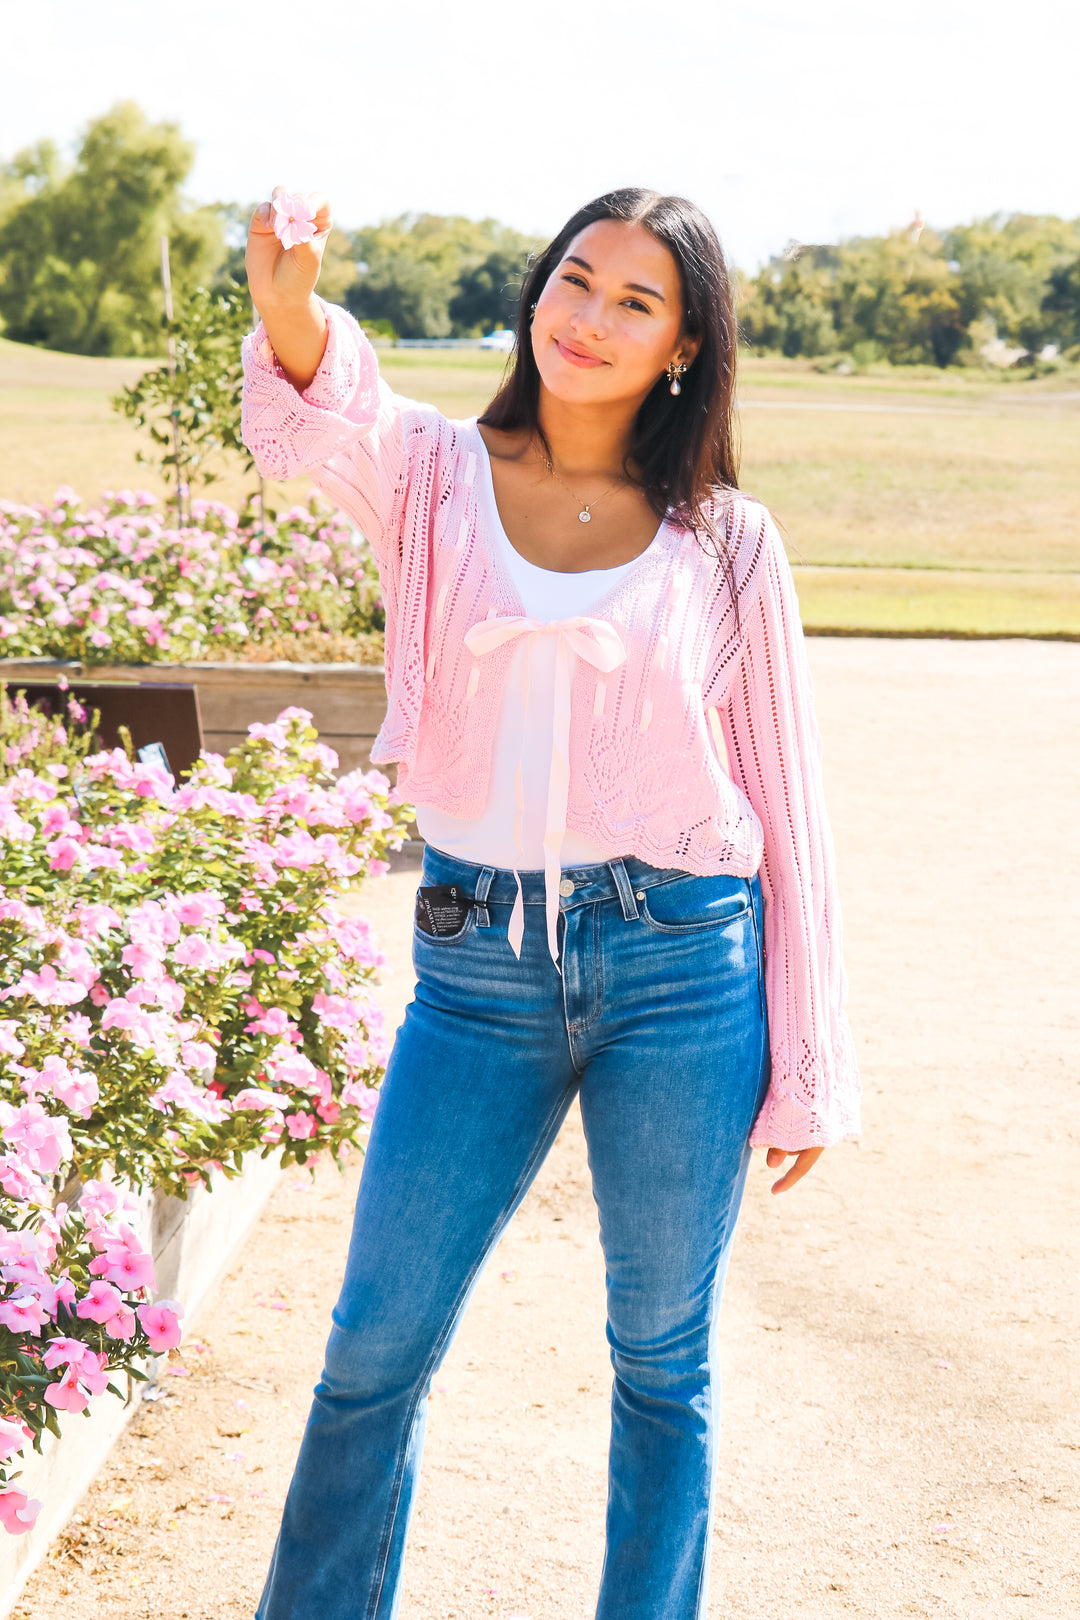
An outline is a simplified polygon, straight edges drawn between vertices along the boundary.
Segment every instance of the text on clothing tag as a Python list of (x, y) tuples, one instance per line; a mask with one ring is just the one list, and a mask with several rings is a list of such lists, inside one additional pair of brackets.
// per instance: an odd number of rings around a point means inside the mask
[(436, 936), (444, 936), (458, 933), (463, 928), (474, 903), (472, 898), (464, 894), (458, 885), (442, 885), (420, 888), (417, 893), (416, 922), (421, 931)]

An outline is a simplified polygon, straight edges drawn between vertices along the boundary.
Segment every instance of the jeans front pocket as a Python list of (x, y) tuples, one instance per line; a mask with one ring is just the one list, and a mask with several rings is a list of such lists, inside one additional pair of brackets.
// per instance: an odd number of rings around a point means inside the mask
[(638, 902), (642, 917), (649, 927), (660, 933), (683, 934), (722, 928), (737, 920), (744, 919), (752, 909), (752, 895), (747, 879), (727, 875), (703, 876), (685, 874), (644, 889)]
[(451, 947), (462, 942), (471, 934), (475, 927), (476, 915), (475, 908), (470, 910), (463, 925), (457, 932), (450, 934), (433, 934), (421, 928), (414, 918), (414, 946), (418, 944), (430, 945), (439, 948)]

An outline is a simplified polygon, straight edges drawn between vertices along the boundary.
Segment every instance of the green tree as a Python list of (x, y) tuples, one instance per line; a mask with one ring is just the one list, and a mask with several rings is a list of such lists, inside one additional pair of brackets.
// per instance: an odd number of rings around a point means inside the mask
[(834, 320), (842, 348), (849, 351), (858, 343), (874, 342), (893, 364), (930, 363), (943, 367), (953, 360), (963, 340), (963, 326), (954, 274), (944, 256), (941, 240), (927, 228), (914, 240), (910, 230), (895, 231), (884, 237), (854, 239), (840, 245), (833, 287)]
[(811, 356), (868, 345), (894, 363), (933, 363), (944, 367), (954, 358), (964, 338), (956, 281), (937, 236), (925, 229), (917, 238), (905, 229), (883, 237), (853, 238), (834, 245), (795, 245), (741, 287), (741, 320), (745, 340), (758, 348), (780, 352), (790, 357)]
[(965, 326), (977, 320), (991, 324), (999, 337), (1036, 351), (1045, 343), (1056, 341), (1054, 311), (1044, 308), (1052, 274), (1067, 267), (1080, 254), (1080, 220), (1068, 221), (1052, 216), (998, 214), (945, 232), (944, 247), (954, 265), (958, 282), (961, 319)]
[(360, 320), (388, 321), (400, 337), (470, 336), (505, 322), (517, 299), (512, 289), (521, 282), (529, 253), (541, 243), (492, 220), (472, 221), (460, 216), (406, 215), (356, 232), (353, 238), (354, 257), (364, 267), (346, 295), (349, 307)]
[(251, 307), (246, 288), (230, 283), (214, 292), (198, 286), (183, 302), (170, 330), (175, 340), (175, 366), (163, 365), (145, 372), (133, 386), (125, 388), (111, 400), (115, 409), (146, 430), (154, 448), (149, 454), (138, 452), (138, 460), (156, 465), (167, 483), (173, 483), (181, 522), (185, 495), (193, 485), (214, 483), (219, 475), (208, 463), (214, 456), (232, 452), (242, 458), (246, 472), (253, 469), (253, 458), (241, 439), (240, 418), (243, 379), (241, 357), (242, 338), (251, 328)]
[(527, 245), (497, 247), (479, 264), (465, 269), (460, 273), (455, 294), (449, 305), (449, 313), (454, 330), (469, 335), (486, 332), (494, 328), (511, 328), (515, 326), (521, 288), (531, 248)]
[(19, 151), (9, 163), (0, 166), (0, 223), (44, 186), (54, 182), (61, 169), (59, 152), (53, 142), (46, 140)]
[(1046, 322), (1047, 342), (1055, 342), (1064, 350), (1080, 344), (1080, 256), (1070, 263), (1057, 268), (1050, 273), (1042, 305), (1042, 313)]
[(153, 354), (162, 352), (162, 307), (159, 274), (159, 236), (169, 236), (172, 276), (178, 299), (209, 279), (223, 254), (224, 229), (219, 209), (186, 207), (180, 190), (193, 162), (194, 149), (173, 123), (150, 124), (135, 104), (125, 101), (88, 125), (73, 167), (63, 171), (49, 147), (18, 155), (7, 171), (7, 183), (22, 183), (23, 195), (0, 221), (0, 310), (9, 338), (84, 354)]
[(822, 247), (805, 248), (793, 245), (785, 255), (772, 259), (758, 276), (740, 286), (742, 338), (752, 347), (783, 354), (788, 357), (815, 356), (835, 351), (840, 346), (833, 319), (832, 280), (836, 250)]

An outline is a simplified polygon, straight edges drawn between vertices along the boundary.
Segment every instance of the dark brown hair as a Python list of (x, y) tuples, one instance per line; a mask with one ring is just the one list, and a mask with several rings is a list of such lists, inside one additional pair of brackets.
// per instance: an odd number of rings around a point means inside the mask
[(734, 411), (737, 327), (730, 279), (718, 235), (702, 211), (686, 199), (639, 188), (620, 188), (591, 201), (573, 215), (528, 270), (520, 295), (516, 346), (505, 381), (479, 421), (497, 430), (539, 429), (540, 378), (531, 344), (531, 311), (573, 239), (591, 223), (608, 219), (642, 225), (673, 254), (681, 279), (684, 331), (702, 340), (699, 353), (682, 378), (680, 396), (673, 396), (663, 374), (638, 410), (626, 462), (637, 469), (636, 479), (659, 518), (669, 510), (676, 519), (705, 534), (726, 551), (708, 506), (726, 491), (738, 488), (738, 445)]

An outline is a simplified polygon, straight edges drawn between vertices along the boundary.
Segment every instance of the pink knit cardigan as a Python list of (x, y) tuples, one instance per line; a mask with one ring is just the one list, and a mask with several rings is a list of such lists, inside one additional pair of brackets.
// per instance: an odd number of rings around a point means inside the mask
[[(731, 548), (733, 580), (694, 533), (669, 521), (636, 566), (590, 612), (616, 626), (629, 653), (625, 663), (605, 676), (582, 659), (574, 671), (570, 744), (571, 783), (566, 825), (595, 842), (663, 868), (749, 877), (760, 869), (765, 908), (765, 974), (772, 1060), (771, 1086), (750, 1140), (792, 1151), (835, 1142), (858, 1130), (858, 1073), (844, 1007), (846, 992), (833, 848), (823, 800), (818, 732), (793, 580), (775, 527), (764, 507), (736, 493), (717, 509)], [(388, 714), (371, 755), (375, 763), (398, 762), (400, 786), (412, 800), (467, 818), (483, 810), (504, 677), (514, 649), (508, 644), (477, 660), (465, 647), (464, 635), (478, 620), (523, 612), (494, 543), (481, 484), (486, 475), (476, 422), (450, 421), (433, 407), (397, 397), (380, 378), (375, 353), (347, 312), (330, 305), (327, 352), (311, 385), (301, 394), (284, 378), (262, 326), (245, 341), (244, 438), (264, 476), (282, 481), (303, 470), (360, 525), (378, 562), (385, 602)], [(718, 720), (731, 775), (723, 767), (711, 727)]]

